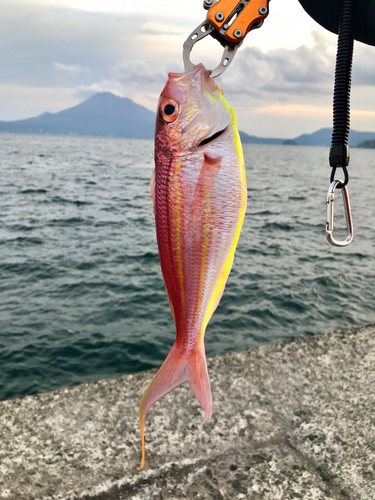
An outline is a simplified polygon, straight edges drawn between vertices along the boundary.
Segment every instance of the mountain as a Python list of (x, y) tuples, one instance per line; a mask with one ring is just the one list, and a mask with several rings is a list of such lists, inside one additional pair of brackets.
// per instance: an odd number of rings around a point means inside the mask
[(364, 148), (375, 149), (375, 140), (365, 140), (357, 145), (358, 148)]
[[(263, 144), (276, 144), (289, 145), (312, 146), (323, 146), (330, 147), (332, 135), (332, 128), (323, 128), (311, 134), (303, 134), (293, 139), (262, 138), (252, 136), (240, 131), (240, 135), (242, 143)], [(348, 143), (350, 147), (357, 147), (360, 142), (367, 141), (371, 141), (375, 140), (375, 132), (359, 132), (352, 129), (349, 134), (349, 138)]]
[[(0, 121), (0, 133), (19, 133), (65, 135), (79, 135), (150, 139), (154, 137), (155, 113), (135, 103), (130, 99), (117, 96), (109, 92), (103, 92), (94, 95), (80, 104), (57, 113), (50, 113), (46, 112), (37, 117), (14, 121)], [(239, 130), (242, 143), (259, 144), (325, 146), (329, 147), (331, 142), (332, 128), (323, 128), (311, 134), (303, 134), (293, 139), (265, 138), (249, 135)], [(363, 141), (375, 141), (375, 132), (360, 132), (351, 130), (349, 136), (349, 146), (355, 147)]]
[[(293, 140), (299, 145), (320, 146), (331, 146), (332, 128), (323, 128), (311, 134), (304, 134), (297, 137)], [(371, 132), (359, 132), (354, 130), (350, 130), (348, 144), (351, 147), (355, 147), (361, 142), (368, 140), (375, 140), (375, 133)]]
[(277, 144), (275, 145), (283, 144), (284, 140), (285, 139), (271, 138), (262, 138), (255, 136), (246, 134), (245, 132), (239, 131), (240, 138), (242, 143), (257, 144)]
[[(128, 99), (117, 96), (109, 92), (103, 92), (94, 95), (85, 101), (71, 108), (55, 113), (46, 112), (37, 117), (14, 121), (0, 121), (0, 133), (18, 133), (64, 135), (76, 135), (122, 137), (127, 138), (154, 138), (155, 117), (154, 113)], [(240, 131), (242, 143), (269, 144), (282, 144), (284, 139), (262, 138), (252, 136)]]
[(0, 132), (63, 135), (79, 135), (102, 136), (134, 138), (154, 138), (155, 114), (146, 108), (135, 103), (130, 99), (120, 97), (108, 92), (103, 92), (94, 95), (80, 104), (57, 113), (44, 113), (37, 117), (14, 121), (0, 121)]

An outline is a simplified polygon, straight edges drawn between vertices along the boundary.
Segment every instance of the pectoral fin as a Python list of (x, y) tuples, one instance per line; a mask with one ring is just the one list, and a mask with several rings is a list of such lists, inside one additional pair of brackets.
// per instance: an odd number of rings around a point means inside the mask
[(217, 176), (221, 165), (221, 156), (211, 155), (207, 153), (204, 153), (204, 161), (200, 173), (196, 187), (193, 202), (193, 207), (192, 216), (194, 217), (195, 214), (200, 211), (202, 202), (206, 200), (211, 197), (212, 191), (215, 185)]

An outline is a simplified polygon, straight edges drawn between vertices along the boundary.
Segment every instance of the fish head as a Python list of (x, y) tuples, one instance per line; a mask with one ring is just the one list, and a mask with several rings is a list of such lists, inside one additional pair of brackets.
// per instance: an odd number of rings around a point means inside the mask
[(182, 74), (174, 73), (169, 73), (169, 78), (159, 98), (156, 122), (156, 141), (158, 145), (172, 152), (184, 153), (208, 142), (211, 138), (216, 137), (226, 130), (232, 119), (231, 110), (221, 90), (210, 75), (210, 71), (205, 68), (202, 64), (198, 64), (191, 72)]

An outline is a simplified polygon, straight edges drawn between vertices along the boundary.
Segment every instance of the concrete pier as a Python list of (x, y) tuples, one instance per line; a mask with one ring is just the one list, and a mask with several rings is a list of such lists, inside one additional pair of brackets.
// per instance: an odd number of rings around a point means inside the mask
[(155, 371), (143, 372), (29, 397), (0, 402), (0, 499), (16, 500), (209, 499), (290, 500), (375, 500), (375, 326), (366, 326), (215, 357), (208, 360), (214, 403), (213, 417), (208, 423), (189, 387), (185, 385), (163, 399), (150, 410), (146, 424), (146, 463), (143, 471), (137, 472), (141, 452), (138, 426), (138, 406), (143, 393)]

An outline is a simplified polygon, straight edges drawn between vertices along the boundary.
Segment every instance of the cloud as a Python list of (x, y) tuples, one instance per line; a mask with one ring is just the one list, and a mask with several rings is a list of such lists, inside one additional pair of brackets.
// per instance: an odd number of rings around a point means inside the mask
[(311, 47), (303, 45), (294, 50), (282, 48), (263, 52), (257, 47), (249, 47), (238, 53), (231, 67), (223, 76), (225, 93), (247, 95), (264, 103), (270, 100), (289, 102), (304, 101), (307, 96), (323, 95), (329, 93), (332, 86), (334, 66), (334, 57), (326, 40), (320, 36), (315, 35), (315, 44)]
[(111, 75), (114, 80), (121, 82), (121, 84), (128, 86), (152, 84), (163, 84), (166, 80), (166, 76), (165, 72), (157, 71), (148, 64), (146, 64), (143, 60), (137, 59), (133, 59), (129, 60), (125, 59), (116, 63), (111, 70)]
[(66, 74), (76, 75), (82, 73), (88, 73), (91, 71), (85, 66), (81, 66), (77, 64), (67, 65), (62, 63), (56, 62), (54, 62), (53, 65), (55, 71)]
[(139, 59), (126, 59), (118, 62), (111, 67), (109, 77), (101, 80), (90, 85), (82, 85), (77, 88), (76, 92), (78, 97), (87, 98), (98, 92), (110, 92), (123, 97), (128, 97), (134, 100), (138, 103), (152, 110), (156, 108), (159, 95), (167, 80), (167, 72), (158, 71), (153, 69), (150, 65)]
[(151, 21), (147, 21), (142, 25), (141, 32), (142, 34), (160, 37), (185, 37), (186, 39), (187, 34), (185, 30), (181, 28), (182, 29), (175, 29), (178, 27), (178, 23), (174, 23), (174, 27), (172, 30), (170, 24), (159, 22)]
[[(240, 128), (250, 133), (266, 136), (271, 133), (277, 136), (292, 136), (304, 132), (313, 131), (319, 128), (332, 126), (332, 107), (336, 52), (336, 40), (321, 33), (314, 32), (312, 44), (305, 44), (293, 49), (282, 48), (263, 51), (257, 47), (240, 48), (231, 66), (220, 78), (220, 84), (229, 102), (236, 111)], [(351, 118), (352, 128), (359, 130), (375, 130), (375, 69), (374, 48), (357, 43), (355, 47), (353, 67), (351, 101), (352, 107)]]
[(133, 0), (31, 0), (40, 5), (47, 4), (51, 6), (87, 11), (91, 11), (122, 14), (127, 14), (135, 12), (154, 17), (163, 13), (167, 17), (182, 17), (189, 22), (194, 22), (202, 17), (202, 2), (192, 2), (188, 5), (179, 0), (158, 0), (156, 3), (155, 0), (142, 0), (142, 2), (136, 2)]
[[(11, 119), (64, 108), (97, 92), (108, 91), (129, 98), (154, 110), (158, 97), (167, 79), (167, 71), (182, 72), (182, 45), (186, 37), (203, 17), (200, 2), (196, 19), (192, 12), (197, 7), (190, 5), (186, 16), (179, 2), (170, 0), (136, 5), (129, 0), (105, 2), (107, 12), (99, 12), (105, 1), (94, 0), (0, 0), (0, 13), (2, 28), (0, 35), (0, 86), (5, 100), (5, 89), (17, 88), (17, 95), (25, 94), (25, 98), (12, 99), (13, 109), (2, 107), (0, 119)], [(304, 24), (302, 19), (309, 19), (295, 0), (285, 0), (288, 6), (296, 4), (301, 11), (301, 23), (289, 29), (290, 13), (284, 6), (272, 6), (272, 13), (262, 29), (251, 32), (230, 67), (217, 81), (237, 113), (240, 125), (244, 131), (260, 134), (259, 125), (262, 120), (265, 127), (277, 126), (283, 136), (286, 120), (290, 119), (289, 130), (292, 125), (297, 127), (298, 116), (303, 116), (305, 127), (310, 117), (315, 128), (321, 115), (321, 126), (331, 126), (327, 110), (331, 108), (336, 47), (336, 37), (322, 30), (310, 37), (311, 24)], [(354, 55), (353, 76), (352, 109), (365, 111), (375, 109), (375, 67), (374, 48), (356, 42)], [(193, 63), (203, 62), (209, 68), (215, 67), (221, 57), (223, 49), (217, 41), (210, 37), (195, 45), (192, 56)], [(375, 122), (372, 114), (357, 117), (365, 124), (356, 128), (375, 129)], [(123, 13), (108, 12), (116, 2)], [(37, 89), (48, 89), (48, 99), (43, 101), (43, 91)], [(142, 8), (143, 14), (129, 14)], [(33, 95), (33, 107), (27, 101)], [(172, 1), (174, 12), (168, 10)]]
[[(239, 50), (231, 66), (222, 76), (222, 85), (227, 95), (235, 98), (238, 103), (241, 99), (246, 100), (249, 105), (268, 105), (272, 103), (306, 104), (322, 106), (331, 105), (334, 82), (336, 51), (336, 41), (320, 32), (313, 32), (313, 45), (302, 45), (295, 49), (280, 48), (267, 51), (263, 51), (256, 47), (249, 47)], [(375, 90), (375, 67), (374, 48), (357, 42), (355, 46), (352, 77), (353, 95), (359, 86), (371, 86), (373, 95)], [(372, 107), (372, 103), (363, 101), (366, 107)]]
[(374, 47), (367, 45), (355, 42), (354, 48), (353, 67), (353, 85), (371, 86), (375, 86), (375, 66)]
[(86, 96), (91, 95), (96, 92), (110, 91), (119, 95), (126, 95), (133, 89), (151, 92), (154, 90), (161, 90), (167, 79), (167, 73), (154, 70), (150, 65), (139, 59), (126, 59), (116, 62), (110, 69), (110, 76), (90, 85), (84, 86), (79, 86), (77, 90), (80, 94)]
[(37, 87), (0, 84), (1, 119), (6, 121), (22, 119), (37, 116), (46, 111), (53, 112), (57, 112), (72, 106), (79, 104), (82, 100), (76, 93), (75, 89), (55, 86), (49, 87), (45, 87), (41, 86)]
[(16, 0), (2, 0), (0, 4), (0, 15), (3, 25), (0, 35), (0, 65), (2, 69), (0, 83), (5, 84), (47, 86), (62, 83), (57, 77), (72, 75), (81, 75), (83, 85), (89, 85), (110, 77), (109, 71), (122, 60), (142, 60), (145, 64), (162, 72), (174, 61), (180, 62), (182, 42), (176, 40), (183, 39), (180, 21), (172, 23), (167, 17), (146, 15), (91, 12), (55, 7)]
[(109, 80), (102, 80), (102, 81), (88, 85), (80, 85), (75, 89), (76, 95), (84, 99), (88, 98), (96, 93), (105, 92), (110, 92), (123, 97), (128, 97), (126, 90), (120, 83), (115, 81)]

